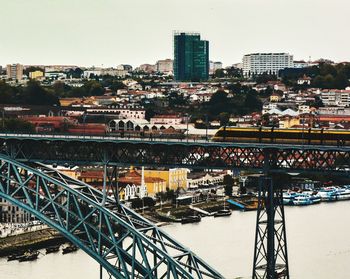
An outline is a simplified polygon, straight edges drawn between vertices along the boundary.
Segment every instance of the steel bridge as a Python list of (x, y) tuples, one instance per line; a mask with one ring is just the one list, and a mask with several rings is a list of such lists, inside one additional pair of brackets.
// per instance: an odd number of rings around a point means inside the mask
[[(0, 195), (28, 211), (47, 224), (56, 229), (98, 261), (113, 278), (224, 278), (219, 273), (148, 221), (122, 205), (117, 200), (106, 197), (106, 186), (102, 193), (81, 182), (69, 178), (52, 169), (47, 168), (42, 164), (103, 165), (105, 170), (105, 187), (107, 178), (107, 166), (113, 166), (113, 176), (119, 166), (184, 167), (194, 169), (254, 169), (267, 175), (274, 172), (306, 172), (311, 171), (344, 173), (350, 170), (350, 147), (278, 144), (226, 143), (202, 141), (155, 139), (133, 139), (93, 136), (20, 134), (0, 134), (1, 172)], [(252, 277), (272, 279), (289, 277), (284, 211), (282, 200), (282, 189), (275, 187), (271, 177), (265, 176), (260, 180), (253, 272)]]
[(0, 154), (0, 196), (12, 203), (29, 212), (44, 223), (55, 229), (97, 261), (108, 273), (112, 278), (224, 278), (219, 273), (186, 248), (178, 243), (156, 226), (126, 207), (109, 198), (101, 192), (84, 183), (71, 178), (40, 163), (23, 164)]
[(299, 172), (306, 171), (318, 171), (325, 172), (346, 171), (350, 170), (350, 147), (279, 144), (233, 143), (226, 143), (203, 141), (156, 139), (152, 141), (148, 139), (134, 139), (94, 136), (19, 134), (0, 134), (0, 152), (16, 160), (26, 162), (40, 162), (50, 164), (89, 165), (127, 166), (134, 165), (160, 167), (185, 167), (195, 169), (252, 169), (259, 170)]

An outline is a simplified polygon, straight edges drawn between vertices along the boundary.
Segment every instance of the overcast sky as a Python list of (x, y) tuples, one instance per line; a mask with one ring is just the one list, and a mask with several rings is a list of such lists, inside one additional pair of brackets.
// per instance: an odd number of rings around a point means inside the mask
[(34, 64), (69, 64), (87, 66), (115, 66), (122, 63), (137, 66), (144, 63), (155, 63), (157, 59), (173, 58), (172, 33), (175, 30), (200, 32), (203, 38), (210, 41), (210, 59), (223, 62), (225, 66), (240, 62), (244, 54), (255, 52), (288, 52), (294, 55), (294, 59), (317, 59), (321, 57), (341, 61), (350, 61), (349, 15), (350, 7), (350, 0), (175, 0), (4, 0), (0, 0), (1, 33), (0, 48), (0, 65), (11, 63)]

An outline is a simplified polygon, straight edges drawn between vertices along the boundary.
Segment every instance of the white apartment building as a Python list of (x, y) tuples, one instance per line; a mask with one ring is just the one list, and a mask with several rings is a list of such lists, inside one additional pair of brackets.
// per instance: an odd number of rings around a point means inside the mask
[(140, 119), (144, 120), (145, 118), (145, 109), (141, 109), (123, 108), (94, 108), (90, 109), (87, 109), (87, 112), (90, 113), (110, 114), (114, 114), (119, 116), (120, 119)]
[(327, 106), (335, 106), (346, 107), (350, 106), (350, 90), (341, 90), (331, 89), (329, 90), (323, 90), (321, 93), (321, 99), (324, 105)]
[(182, 123), (183, 119), (182, 117), (175, 115), (156, 115), (150, 119), (150, 124), (157, 124), (174, 125), (178, 125)]
[(53, 79), (59, 79), (57, 80), (67, 79), (67, 74), (62, 72), (45, 72), (44, 76), (46, 77), (44, 78)]
[(0, 222), (3, 223), (25, 223), (29, 221), (30, 221), (30, 214), (17, 206), (12, 204), (4, 199), (0, 197)]
[(255, 75), (259, 75), (265, 73), (278, 75), (279, 70), (287, 68), (293, 68), (294, 66), (293, 59), (293, 55), (286, 53), (256, 53), (244, 55), (243, 60), (243, 73), (245, 77), (249, 77)]

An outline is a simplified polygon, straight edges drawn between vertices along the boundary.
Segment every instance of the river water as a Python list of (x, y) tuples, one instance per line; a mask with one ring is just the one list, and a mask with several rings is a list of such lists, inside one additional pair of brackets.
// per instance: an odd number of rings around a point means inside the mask
[[(350, 201), (341, 201), (343, 202), (327, 203), (304, 207), (286, 207), (288, 247), (291, 278), (296, 279), (308, 279), (312, 278), (323, 279), (344, 279), (350, 277), (350, 266), (349, 262), (350, 256)], [(256, 216), (256, 212), (240, 212), (236, 211), (229, 217), (215, 218), (211, 217), (203, 218), (199, 224), (173, 224), (162, 228), (186, 246), (191, 248), (197, 255), (204, 259), (220, 272), (227, 278), (247, 277), (251, 276)], [(6, 279), (95, 279), (99, 278), (99, 267), (94, 261), (81, 251), (66, 255), (58, 254), (50, 254), (46, 256), (41, 256), (37, 261), (20, 263), (16, 261), (8, 262), (4, 259), (0, 259), (1, 278)]]

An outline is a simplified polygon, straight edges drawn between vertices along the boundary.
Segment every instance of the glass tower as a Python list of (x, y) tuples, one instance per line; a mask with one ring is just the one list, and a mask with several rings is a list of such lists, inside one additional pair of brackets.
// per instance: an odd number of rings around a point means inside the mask
[(174, 75), (176, 81), (200, 81), (207, 80), (209, 76), (209, 42), (204, 40), (200, 40), (200, 34), (196, 33), (180, 33), (176, 32), (174, 35)]

